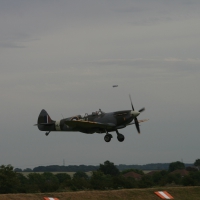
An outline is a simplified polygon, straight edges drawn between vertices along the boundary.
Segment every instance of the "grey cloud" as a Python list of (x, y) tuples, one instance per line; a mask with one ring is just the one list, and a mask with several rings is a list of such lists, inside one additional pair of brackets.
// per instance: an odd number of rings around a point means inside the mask
[[(1, 64), (0, 85), (1, 97), (0, 106), (1, 130), (0, 152), (4, 152), (1, 156), (1, 164), (12, 164), (23, 168), (52, 163), (58, 164), (65, 159), (70, 164), (102, 163), (106, 160), (110, 160), (115, 163), (135, 164), (153, 162), (170, 162), (182, 158), (192, 163), (199, 155), (199, 133), (199, 82), (200, 78), (199, 43), (200, 38), (199, 17), (200, 1), (171, 0), (114, 1), (95, 1), (91, 0), (81, 1), (55, 1), (51, 0), (39, 1), (8, 1), (0, 1), (0, 56)], [(112, 141), (109, 145), (104, 142), (101, 134), (87, 135), (80, 133), (52, 133), (47, 137), (34, 126), (41, 109), (46, 109), (53, 119), (57, 120), (77, 114), (101, 109), (106, 112), (132, 108), (128, 97), (129, 92), (132, 96), (134, 106), (138, 109), (145, 106), (146, 110), (139, 119), (147, 118), (151, 119), (141, 126), (142, 133), (139, 137), (132, 126), (120, 130), (126, 138), (123, 144), (118, 142), (114, 132)], [(113, 89), (112, 84), (119, 84), (118, 88)], [(161, 146), (159, 141), (165, 141)], [(21, 153), (16, 153), (16, 148)], [(90, 151), (95, 148), (96, 152)]]
[(0, 42), (0, 48), (25, 48), (25, 45), (19, 45), (14, 43), (16, 42)]
[(98, 65), (100, 67), (104, 66), (106, 67), (111, 66), (130, 67), (135, 67), (144, 68), (148, 69), (149, 67), (154, 68), (158, 68), (167, 69), (167, 68), (180, 70), (181, 71), (185, 70), (189, 71), (193, 71), (195, 73), (199, 71), (200, 70), (199, 66), (200, 64), (200, 60), (198, 59), (192, 59), (168, 58), (162, 58), (164, 59), (156, 58), (138, 58), (136, 59), (108, 59), (91, 62), (89, 63)]
[[(154, 25), (160, 23), (174, 21), (178, 21), (185, 20), (189, 18), (194, 18), (198, 16), (198, 10), (199, 2), (197, 1), (187, 2), (189, 1), (162, 1), (154, 0), (152, 1), (143, 1), (143, 3), (136, 1), (130, 1), (126, 4), (120, 4), (120, 2), (116, 3), (113, 9), (112, 7), (112, 10), (116, 12), (125, 13), (123, 14), (128, 14), (129, 17), (128, 22), (134, 25), (142, 26), (147, 25)], [(189, 10), (193, 12), (188, 12)]]

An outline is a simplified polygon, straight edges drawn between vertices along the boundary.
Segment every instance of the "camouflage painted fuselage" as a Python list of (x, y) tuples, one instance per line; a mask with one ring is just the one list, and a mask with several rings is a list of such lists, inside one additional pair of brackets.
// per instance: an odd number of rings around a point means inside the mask
[(115, 131), (118, 129), (124, 128), (130, 123), (131, 123), (134, 118), (135, 117), (131, 114), (131, 110), (126, 110), (107, 113), (105, 113), (100, 110), (98, 112), (94, 112), (90, 115), (86, 114), (83, 116), (79, 115), (63, 119), (59, 121), (55, 121), (51, 119), (47, 112), (44, 110), (42, 110), (38, 118), (38, 122), (37, 125), (39, 130), (44, 131), (68, 131), (72, 132), (73, 131), (77, 131), (89, 134), (98, 133), (103, 133)]

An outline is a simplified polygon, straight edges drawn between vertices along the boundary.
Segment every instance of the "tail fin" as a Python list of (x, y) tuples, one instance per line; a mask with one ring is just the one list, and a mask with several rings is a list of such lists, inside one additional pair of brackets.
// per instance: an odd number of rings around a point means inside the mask
[(37, 128), (41, 131), (54, 131), (55, 127), (55, 121), (53, 121), (45, 110), (43, 109), (40, 113), (38, 117), (38, 118), (37, 124), (34, 125), (39, 127)]
[(38, 123), (37, 121), (38, 125), (40, 124), (41, 125), (49, 125), (47, 124), (51, 125), (55, 123), (54, 122), (50, 117), (47, 112), (43, 109), (40, 113), (38, 119)]

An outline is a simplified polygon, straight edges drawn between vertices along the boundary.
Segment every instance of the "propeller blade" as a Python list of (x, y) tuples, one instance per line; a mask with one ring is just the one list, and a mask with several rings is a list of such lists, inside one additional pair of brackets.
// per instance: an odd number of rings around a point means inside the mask
[(129, 96), (129, 98), (131, 103), (132, 109), (133, 110), (129, 112), (133, 115), (134, 119), (134, 122), (138, 133), (140, 134), (140, 130), (139, 123), (137, 117), (141, 112), (145, 111), (145, 107), (141, 108), (139, 111), (135, 111), (133, 105), (130, 93)]
[(136, 128), (139, 134), (140, 134), (139, 122), (138, 122), (137, 118), (134, 118)]
[(134, 110), (134, 108), (132, 102), (131, 95), (129, 93), (129, 97), (131, 104), (133, 112)]
[(139, 111), (140, 113), (144, 111), (145, 111), (145, 107), (141, 108)]

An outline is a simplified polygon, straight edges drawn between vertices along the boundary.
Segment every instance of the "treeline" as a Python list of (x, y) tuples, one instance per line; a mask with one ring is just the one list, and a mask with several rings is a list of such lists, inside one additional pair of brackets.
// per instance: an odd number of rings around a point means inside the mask
[[(178, 161), (169, 164), (168, 170), (161, 170), (153, 171), (153, 173), (148, 174), (144, 174), (143, 170), (135, 169), (130, 169), (120, 172), (118, 168), (113, 163), (109, 161), (105, 161), (104, 164), (100, 164), (97, 170), (93, 171), (90, 177), (84, 172), (80, 171), (75, 173), (72, 177), (66, 173), (58, 173), (54, 174), (50, 172), (36, 173), (29, 173), (26, 177), (21, 173), (14, 171), (14, 168), (10, 165), (2, 165), (0, 168), (0, 193), (34, 193), (55, 192), (85, 190), (107, 190), (127, 188), (147, 188), (157, 186), (167, 186), (171, 185), (184, 186), (200, 186), (200, 173), (199, 169), (200, 165), (200, 158), (194, 162), (194, 167), (185, 167), (185, 164)], [(180, 171), (184, 171), (184, 174), (181, 174)], [(136, 174), (138, 176), (131, 176)]]
[(100, 164), (97, 169), (95, 169), (90, 177), (83, 171), (76, 172), (72, 177), (66, 173), (55, 173), (47, 172), (39, 173), (35, 172), (30, 173), (26, 176), (23, 175), (23, 173), (16, 172), (11, 165), (2, 165), (0, 168), (0, 193), (28, 193), (51, 192), (73, 191), (80, 190), (106, 190), (126, 188), (144, 188), (158, 186), (168, 186), (172, 185), (183, 186), (200, 186), (200, 159), (197, 159), (192, 167), (190, 166), (186, 167), (184, 163), (178, 161), (169, 164), (168, 170), (162, 170), (152, 171), (152, 173), (146, 174), (142, 170), (136, 169), (127, 169), (120, 172), (118, 168), (113, 163), (109, 161), (105, 161), (104, 164)]
[[(77, 172), (79, 171), (86, 172), (98, 170), (99, 166), (87, 165), (74, 165), (64, 166), (54, 165), (50, 165), (48, 166), (39, 166), (32, 169), (31, 168), (27, 168), (23, 170), (19, 168), (17, 168), (13, 169), (17, 172)], [(146, 170), (168, 170), (170, 163), (154, 163), (154, 164), (136, 165), (124, 165), (126, 164), (115, 165), (117, 169), (121, 171), (129, 169), (137, 169), (145, 171)], [(192, 166), (194, 164), (185, 164), (186, 167)]]
[(94, 171), (98, 169), (98, 166), (86, 165), (75, 165), (63, 166), (55, 165), (52, 165), (48, 166), (40, 166), (33, 168), (32, 172), (76, 172), (81, 171), (83, 172)]
[[(151, 163), (153, 164), (137, 165), (123, 165), (125, 164), (116, 165), (117, 168), (121, 171), (129, 169), (136, 169), (145, 171), (156, 170), (168, 170), (170, 163)], [(185, 164), (185, 167), (189, 167), (194, 165), (193, 164)]]

